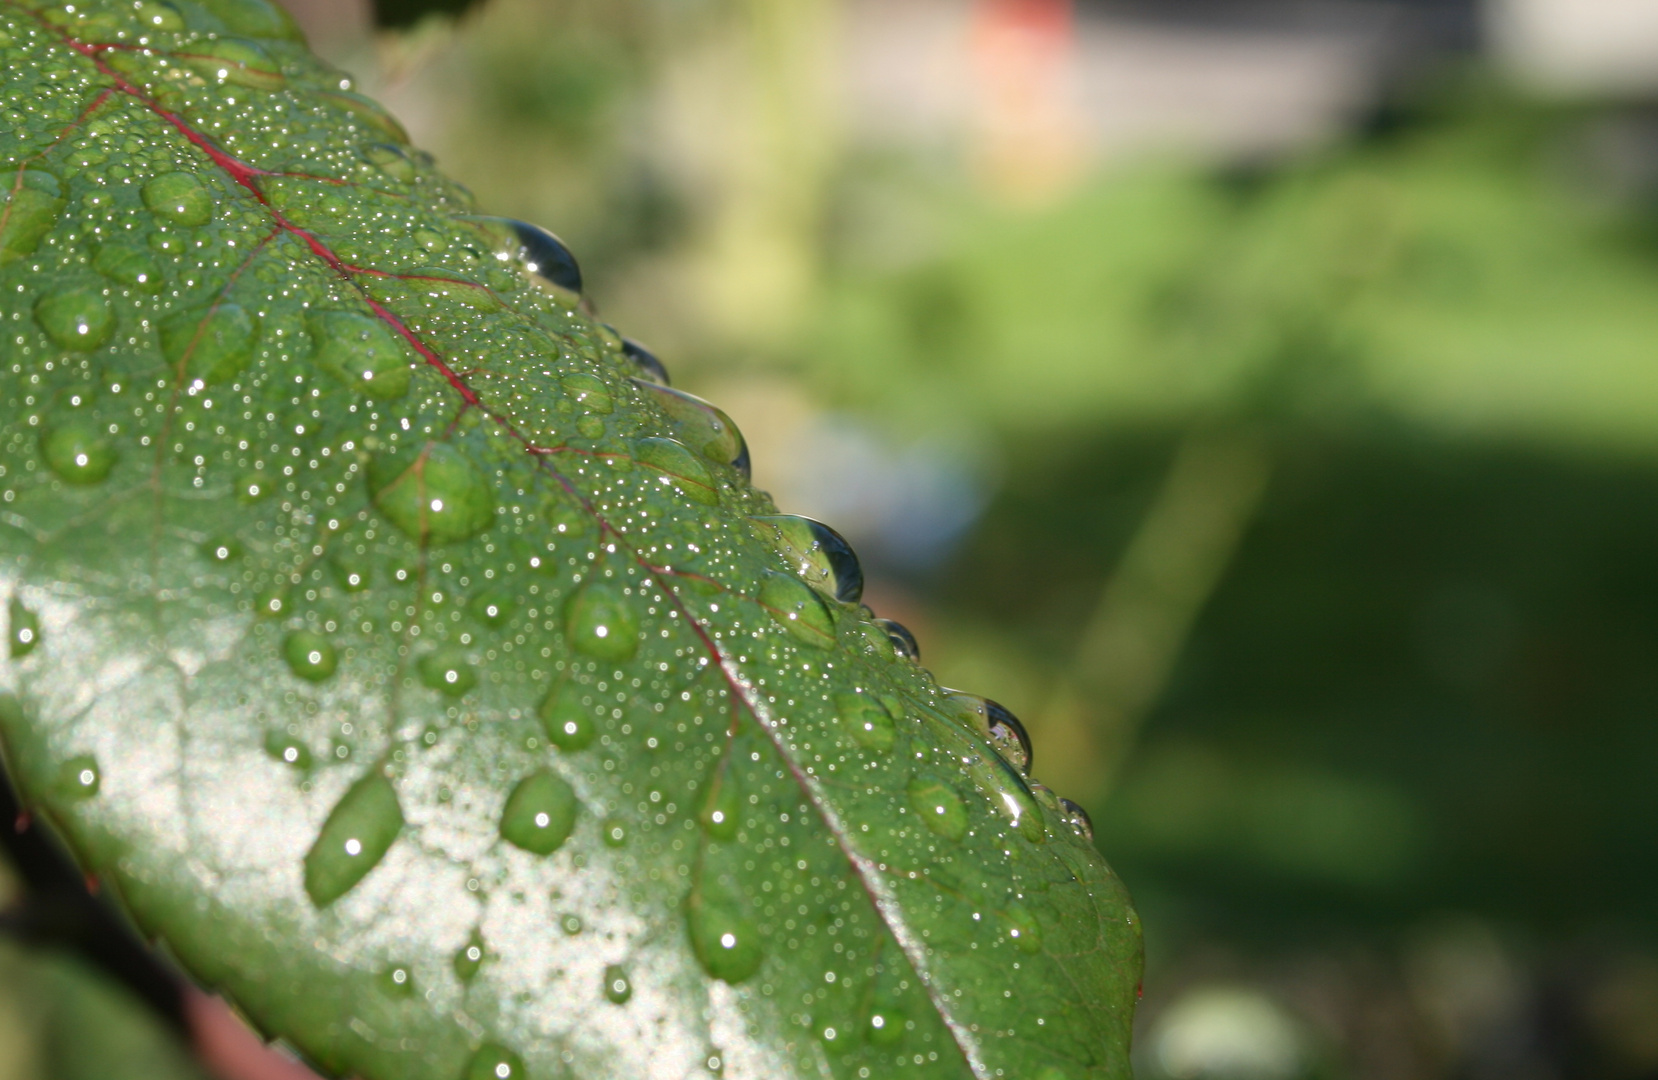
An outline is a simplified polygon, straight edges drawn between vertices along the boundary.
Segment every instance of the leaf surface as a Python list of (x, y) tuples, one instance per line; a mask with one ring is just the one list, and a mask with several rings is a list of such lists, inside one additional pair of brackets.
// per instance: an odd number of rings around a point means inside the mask
[(407, 145), (399, 123), (308, 54), (287, 16), (262, 0), (0, 5), (7, 116), (0, 260), (0, 590), (9, 600), (0, 717), (8, 768), (84, 860), (189, 970), (327, 1071), (379, 1080), (653, 1077), (1123, 1077), (1140, 957), (1137, 917), (1073, 813), (996, 753), (1015, 745), (986, 708), (941, 689), (856, 599), (856, 563), (832, 530), (786, 518), (747, 479), (747, 448), (723, 412), (658, 384), (656, 361), (593, 319), (570, 287), (580, 281), (544, 230), (477, 215), (468, 194)]

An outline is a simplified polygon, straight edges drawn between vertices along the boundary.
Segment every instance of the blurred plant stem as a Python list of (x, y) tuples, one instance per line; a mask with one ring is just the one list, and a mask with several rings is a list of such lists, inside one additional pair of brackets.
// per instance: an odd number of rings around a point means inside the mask
[(1184, 437), (1152, 503), (1095, 604), (1071, 664), (1056, 683), (1040, 715), (1044, 744), (1054, 749), (1043, 755), (1043, 774), (1056, 790), (1073, 792), (1084, 801), (1100, 800), (1108, 793), (1146, 715), (1165, 689), (1198, 615), (1221, 580), (1258, 510), (1272, 471), (1271, 455), (1264, 435), (1252, 428), (1205, 428)]

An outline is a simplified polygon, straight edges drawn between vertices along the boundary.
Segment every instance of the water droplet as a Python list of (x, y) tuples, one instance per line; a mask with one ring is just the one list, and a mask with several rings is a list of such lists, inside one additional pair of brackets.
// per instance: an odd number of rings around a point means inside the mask
[(539, 226), (521, 221), (506, 219), (521, 245), (520, 256), (527, 270), (551, 284), (579, 295), (583, 290), (582, 275), (574, 256), (563, 242), (551, 232)]
[(136, 244), (109, 242), (99, 248), (92, 265), (95, 270), (114, 281), (143, 293), (152, 294), (159, 292), (163, 286), (158, 264), (150, 252)]
[(503, 838), (518, 847), (538, 855), (549, 855), (561, 846), (572, 832), (579, 807), (577, 796), (567, 781), (550, 771), (539, 771), (526, 777), (517, 784), (505, 804), (500, 823), (500, 832)]
[(956, 691), (948, 691), (947, 696), (959, 716), (973, 732), (988, 741), (1000, 756), (1022, 774), (1029, 776), (1032, 760), (1031, 743), (1023, 725), (1008, 709), (991, 699)]
[(595, 376), (583, 373), (577, 373), (564, 377), (561, 381), (561, 385), (575, 403), (595, 413), (608, 415), (614, 411), (614, 402), (609, 387), (601, 380)]
[[(363, 145), (360, 150), (364, 158), (394, 180), (406, 183), (414, 179), (417, 173), (417, 165), (404, 148), (392, 144), (380, 142), (371, 142)], [(419, 232), (428, 230), (418, 230), (415, 237), (417, 243), (422, 242)]]
[(1063, 809), (1063, 817), (1067, 824), (1076, 832), (1092, 843), (1094, 837), (1094, 829), (1089, 815), (1083, 807), (1071, 800), (1061, 797), (1060, 802)]
[(600, 834), (602, 842), (607, 846), (617, 848), (624, 846), (627, 840), (627, 829), (625, 823), (620, 819), (612, 817), (604, 820), (601, 824)]
[(82, 285), (46, 294), (36, 303), (35, 312), (38, 323), (55, 345), (67, 350), (90, 351), (98, 348), (108, 341), (115, 326), (115, 316), (100, 288), (90, 285)]
[(92, 798), (98, 794), (101, 786), (101, 772), (94, 756), (82, 754), (69, 757), (59, 767), (55, 789), (62, 798), (69, 801), (78, 801)]
[(115, 465), (118, 456), (112, 443), (89, 421), (76, 420), (44, 430), (41, 440), (42, 455), (49, 469), (66, 483), (74, 485), (92, 485), (103, 481)]
[(653, 402), (667, 414), (679, 438), (709, 459), (734, 468), (747, 479), (750, 475), (750, 462), (746, 443), (737, 427), (725, 413), (709, 403), (693, 395), (636, 377), (630, 380), (642, 391), (646, 400)]
[(351, 786), (330, 813), (304, 860), (304, 886), (315, 907), (324, 908), (341, 897), (365, 877), (384, 857), (405, 823), (393, 784), (376, 769), (362, 777)]
[(379, 318), (353, 311), (319, 311), (311, 314), (306, 322), (317, 345), (314, 359), (318, 366), (334, 375), (351, 388), (369, 397), (384, 400), (399, 399), (407, 394), (416, 357), (405, 339)]
[(551, 743), (566, 752), (577, 752), (591, 744), (596, 734), (592, 710), (581, 704), (579, 686), (566, 682), (548, 693), (537, 711), (547, 737)]
[(624, 968), (618, 965), (609, 965), (604, 969), (603, 980), (603, 990), (605, 998), (617, 1005), (625, 1004), (632, 996), (632, 987), (627, 973)]
[(0, 266), (32, 253), (55, 225), (66, 204), (59, 179), (43, 170), (25, 169), (21, 174), (19, 187), (8, 183), (0, 193), (0, 204), (5, 207), (0, 213)]
[(311, 682), (320, 682), (332, 676), (336, 670), (338, 657), (334, 646), (328, 638), (317, 632), (301, 630), (292, 632), (284, 639), (283, 654), (293, 675)]
[(275, 489), (275, 480), (269, 475), (261, 472), (247, 473), (239, 478), (236, 484), (236, 493), (239, 500), (250, 504), (268, 497)]
[(363, 122), (375, 133), (396, 143), (406, 144), (410, 141), (407, 132), (394, 117), (375, 101), (354, 91), (329, 89), (317, 94), (321, 99), (346, 111), (355, 120)]
[(642, 379), (664, 386), (670, 385), (670, 379), (666, 368), (656, 356), (636, 341), (623, 337), (622, 348), (624, 355), (630, 359)]
[(817, 592), (792, 575), (767, 571), (757, 600), (792, 637), (803, 644), (817, 648), (831, 648), (835, 642), (836, 632), (834, 618)]
[(974, 755), (963, 762), (963, 772), (997, 812), (1027, 840), (1034, 844), (1046, 843), (1047, 831), (1039, 805), (1027, 787), (1023, 778), (1005, 758), (995, 753), (981, 756)]
[(763, 958), (758, 928), (737, 910), (734, 904), (719, 902), (701, 895), (699, 891), (693, 891), (688, 901), (688, 927), (693, 951), (708, 975), (731, 984), (738, 984), (752, 976), (758, 970)]
[(1030, 781), (1028, 787), (1039, 804), (1058, 815), (1064, 816), (1060, 798), (1050, 789), (1039, 782)]
[(160, 325), (159, 338), (163, 354), (174, 370), (210, 385), (230, 381), (240, 372), (252, 356), (258, 335), (259, 320), (237, 304), (226, 302), (184, 311), (165, 319)]
[(638, 439), (633, 442), (633, 455), (635, 460), (661, 474), (665, 483), (670, 483), (691, 500), (704, 505), (716, 505), (719, 500), (718, 488), (712, 475), (704, 463), (684, 445), (673, 439), (656, 437)]
[(637, 652), (640, 636), (638, 619), (633, 608), (618, 586), (602, 582), (592, 582), (576, 590), (565, 603), (565, 635), (577, 651), (602, 659), (618, 662), (628, 660)]
[(1020, 904), (1011, 904), (1002, 914), (1007, 934), (1022, 952), (1033, 954), (1041, 951), (1042, 943), (1041, 927), (1033, 914)]
[(37, 616), (14, 596), (8, 603), (8, 636), (9, 654), (12, 659), (19, 659), (28, 655), (40, 644), (41, 634)]
[(194, 42), (185, 52), (177, 54), (190, 67), (220, 82), (268, 91), (281, 88), (286, 83), (280, 67), (264, 49), (253, 41), (223, 36)]
[(134, 5), (136, 18), (143, 29), (170, 32), (177, 32), (185, 29), (185, 22), (176, 9), (169, 4), (158, 0), (140, 0)]
[(297, 738), (282, 730), (273, 728), (266, 732), (264, 747), (267, 753), (276, 760), (302, 771), (310, 769), (313, 761), (312, 755), (308, 747)]
[(273, 617), (285, 614), (289, 608), (289, 600), (285, 587), (278, 585), (259, 591), (254, 600), (254, 612), (257, 617)]
[(165, 221), (182, 226), (191, 227), (206, 224), (213, 216), (213, 199), (196, 175), (185, 172), (170, 172), (155, 177), (144, 184), (141, 193), (143, 201), (151, 212)]
[(493, 628), (499, 628), (509, 621), (515, 608), (515, 604), (512, 593), (503, 588), (486, 588), (475, 595), (468, 606), (475, 618)]
[(484, 940), (478, 930), (474, 929), (471, 933), (468, 942), (455, 952), (452, 958), (453, 970), (462, 983), (468, 983), (476, 976), (486, 958), (486, 948)]
[(337, 552), (330, 560), (335, 576), (342, 588), (348, 593), (360, 592), (368, 588), (372, 581), (372, 559), (349, 552)]
[(583, 924), (581, 918), (573, 913), (566, 913), (559, 920), (560, 927), (566, 935), (575, 936), (583, 930)]
[(240, 557), (244, 551), (240, 543), (234, 536), (223, 535), (211, 537), (200, 546), (201, 553), (212, 562), (223, 564)]
[(907, 1017), (900, 1009), (886, 1007), (878, 1007), (872, 1011), (866, 1026), (866, 1037), (872, 1045), (887, 1047), (895, 1045), (902, 1041), (905, 1033)]
[(895, 651), (901, 656), (916, 662), (920, 660), (920, 648), (914, 636), (906, 627), (894, 620), (881, 618), (872, 620), (886, 635)]
[(427, 687), (450, 697), (461, 697), (477, 685), (477, 673), (463, 652), (450, 649), (440, 649), (420, 657), (417, 664), (421, 681)]
[(717, 776), (708, 800), (699, 817), (704, 830), (715, 839), (724, 841), (734, 838), (739, 830), (742, 804), (736, 783), (728, 771)]
[(525, 1067), (520, 1057), (512, 1051), (493, 1043), (484, 1043), (472, 1057), (467, 1067), (463, 1080), (526, 1080)]
[(494, 493), (487, 479), (458, 449), (447, 443), (429, 443), (416, 454), (381, 455), (371, 460), (367, 477), (371, 496), (377, 507), (392, 524), (410, 536), (436, 546), (466, 540), (490, 527), (495, 517)]
[(835, 701), (838, 718), (858, 744), (877, 753), (885, 753), (891, 750), (896, 738), (894, 720), (885, 707), (867, 695), (843, 693), (836, 695)]
[(813, 519), (794, 515), (768, 515), (752, 518), (762, 533), (803, 580), (837, 601), (855, 602), (862, 596), (863, 574), (856, 554), (844, 538), (830, 527)]
[(965, 834), (967, 827), (966, 809), (959, 795), (941, 778), (925, 774), (910, 780), (907, 790), (910, 806), (933, 832), (950, 840), (960, 840)]
[(409, 965), (399, 962), (394, 962), (379, 973), (377, 981), (381, 991), (393, 998), (406, 999), (414, 996), (415, 986), (412, 971)]

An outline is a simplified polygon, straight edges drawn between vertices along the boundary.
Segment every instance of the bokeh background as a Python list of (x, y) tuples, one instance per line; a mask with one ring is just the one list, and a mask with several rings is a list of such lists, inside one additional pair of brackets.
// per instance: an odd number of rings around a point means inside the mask
[(1039, 778), (1091, 810), (1100, 847), (1133, 890), (1147, 929), (1147, 975), (1136, 1046), (1142, 1080), (1635, 1080), (1658, 1077), (1658, 6), (1657, 0), (483, 0), (454, 18), (381, 1), (403, 30), (377, 30), (367, 0), (290, 0), (320, 53), (361, 79), (487, 208), (551, 227), (576, 251), (602, 317), (652, 347), (682, 386), (735, 416), (780, 507), (834, 524), (863, 555), (872, 606), (910, 626), (940, 681), (1001, 700), (1031, 729)]

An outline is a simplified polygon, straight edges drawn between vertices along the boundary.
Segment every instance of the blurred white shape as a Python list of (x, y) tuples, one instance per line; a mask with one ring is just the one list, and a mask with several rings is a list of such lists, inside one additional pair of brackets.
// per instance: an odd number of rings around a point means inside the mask
[(1150, 1032), (1150, 1050), (1156, 1070), (1174, 1080), (1292, 1080), (1308, 1071), (1310, 1055), (1300, 1024), (1267, 994), (1248, 987), (1209, 985), (1189, 990), (1161, 1014)]
[(1658, 88), (1658, 0), (1488, 0), (1486, 16), (1490, 38), (1505, 61), (1525, 79), (1548, 89), (1579, 93), (1640, 91)]

